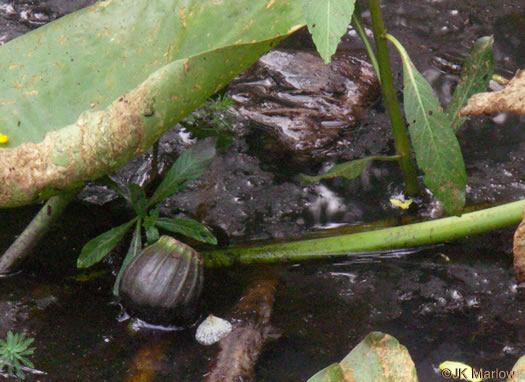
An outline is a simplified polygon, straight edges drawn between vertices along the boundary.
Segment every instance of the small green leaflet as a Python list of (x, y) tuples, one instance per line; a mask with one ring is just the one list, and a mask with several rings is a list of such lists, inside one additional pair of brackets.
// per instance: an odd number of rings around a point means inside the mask
[(351, 21), (354, 8), (355, 0), (304, 0), (304, 12), (308, 28), (318, 51), (325, 63), (329, 63), (331, 57), (335, 52), (341, 38), (346, 32)]
[(33, 364), (26, 356), (34, 354), (35, 347), (28, 347), (34, 340), (34, 338), (26, 338), (24, 334), (13, 334), (12, 331), (8, 331), (7, 337), (5, 341), (0, 339), (0, 370), (6, 367), (9, 375), (14, 377), (17, 376), (22, 380), (26, 379), (23, 372), (23, 367), (34, 368)]
[(368, 163), (373, 160), (395, 160), (399, 159), (399, 156), (373, 156), (365, 158), (342, 163), (334, 166), (324, 174), (317, 176), (310, 176), (303, 174), (300, 175), (300, 179), (305, 182), (310, 183), (317, 182), (323, 179), (331, 179), (337, 177), (343, 177), (350, 180), (355, 178), (359, 176), (365, 169)]
[(216, 153), (215, 144), (215, 140), (211, 138), (199, 142), (182, 153), (169, 170), (149, 201), (147, 206), (152, 206), (175, 193), (202, 175), (211, 162)]
[(181, 234), (196, 240), (210, 244), (215, 245), (217, 244), (217, 240), (213, 234), (202, 224), (192, 219), (180, 218), (170, 219), (172, 218), (158, 218), (156, 222), (157, 226), (168, 231)]
[[(149, 245), (152, 244), (157, 241), (160, 237), (159, 231), (158, 230), (155, 226), (154, 224), (150, 224), (146, 225), (145, 223), (144, 227), (145, 227), (147, 241)], [(156, 220), (157, 219), (153, 220), (156, 221)]]
[(141, 230), (141, 225), (142, 223), (140, 217), (136, 222), (135, 230), (134, 231), (130, 246), (122, 264), (114, 284), (113, 293), (115, 296), (119, 296), (119, 286), (122, 275), (126, 267), (141, 250), (142, 249)]
[(130, 193), (128, 201), (129, 201), (135, 211), (137, 215), (143, 218), (147, 215), (147, 205), (148, 199), (147, 201), (146, 195), (142, 187), (136, 184), (131, 183), (127, 185)]
[(86, 268), (95, 264), (104, 258), (124, 237), (133, 224), (139, 218), (134, 218), (128, 222), (112, 229), (96, 237), (88, 242), (82, 249), (77, 261), (77, 268)]
[(451, 127), (451, 122), (440, 106), (439, 101), (433, 93), (432, 87), (417, 70), (400, 42), (391, 35), (387, 35), (388, 39), (395, 45), (401, 56), (403, 62), (404, 82), (404, 104), (405, 116), (409, 125), (409, 130), (418, 165), (424, 172), (423, 182), (442, 203), (447, 213), (455, 215), (460, 214), (465, 203), (466, 171), (459, 143)]
[(452, 123), (452, 129), (457, 132), (466, 119), (466, 117), (459, 117), (459, 111), (467, 102), (470, 97), (475, 94), (486, 90), (494, 72), (493, 44), (494, 40), (492, 36), (487, 36), (479, 39), (475, 42), (469, 55), (465, 61), (462, 69), (459, 82), (451, 101), (447, 109), (447, 114)]

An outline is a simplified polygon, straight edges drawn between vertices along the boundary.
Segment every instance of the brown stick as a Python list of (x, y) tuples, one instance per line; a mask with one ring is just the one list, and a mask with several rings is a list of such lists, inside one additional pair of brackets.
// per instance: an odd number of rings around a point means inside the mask
[(235, 320), (240, 322), (227, 337), (220, 341), (221, 350), (217, 357), (215, 365), (212, 370), (205, 378), (205, 382), (233, 382), (250, 380), (254, 375), (254, 366), (271, 329), (270, 320), (274, 298), (274, 294), (278, 281), (275, 279), (255, 281), (245, 292), (236, 307), (233, 315)]

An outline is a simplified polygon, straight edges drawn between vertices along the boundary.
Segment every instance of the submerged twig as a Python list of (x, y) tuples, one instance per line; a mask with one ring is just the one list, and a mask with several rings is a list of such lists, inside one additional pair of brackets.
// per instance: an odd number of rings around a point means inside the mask
[(0, 258), (0, 274), (10, 273), (29, 255), (31, 251), (38, 242), (49, 230), (52, 224), (61, 216), (63, 211), (79, 192), (80, 188), (68, 191), (50, 198), (22, 233)]
[(270, 320), (274, 298), (275, 289), (278, 282), (276, 279), (257, 280), (245, 291), (234, 311), (234, 318), (240, 322), (227, 337), (220, 341), (221, 350), (217, 357), (215, 365), (209, 374), (205, 377), (205, 382), (232, 382), (242, 380), (250, 380), (254, 375), (254, 368), (258, 357), (271, 331)]

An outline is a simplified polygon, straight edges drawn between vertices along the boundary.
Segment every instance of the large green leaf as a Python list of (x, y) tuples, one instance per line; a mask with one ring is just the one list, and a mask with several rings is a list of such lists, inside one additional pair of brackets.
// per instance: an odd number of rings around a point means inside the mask
[(65, 17), (14, 40), (0, 47), (0, 133), (9, 135), (9, 142), (0, 149), (0, 206), (16, 206), (47, 198), (61, 190), (77, 186), (116, 170), (132, 158), (146, 150), (158, 137), (215, 92), (224, 86), (237, 74), (247, 68), (279, 41), (303, 25), (302, 5), (292, 0), (252, 0), (248, 2), (233, 0), (107, 0)]
[(459, 117), (459, 110), (466, 104), (469, 98), (473, 95), (486, 90), (494, 72), (493, 45), (494, 40), (492, 36), (487, 36), (478, 39), (474, 44), (470, 53), (463, 65), (458, 85), (455, 90), (452, 99), (447, 108), (447, 115), (452, 122), (451, 126), (455, 132), (459, 129), (466, 119), (466, 117)]
[(308, 28), (318, 51), (325, 63), (329, 63), (331, 57), (335, 52), (341, 38), (346, 32), (351, 21), (354, 10), (355, 0), (302, 0), (304, 3), (304, 10)]
[(404, 105), (405, 115), (409, 125), (409, 130), (418, 165), (424, 172), (423, 182), (442, 203), (446, 211), (450, 214), (460, 214), (465, 202), (466, 172), (460, 147), (457, 139), (451, 127), (451, 122), (443, 111), (437, 98), (433, 93), (433, 89), (423, 76), (418, 72), (403, 46), (392, 36), (388, 35), (388, 39), (394, 43), (402, 58), (404, 78)]

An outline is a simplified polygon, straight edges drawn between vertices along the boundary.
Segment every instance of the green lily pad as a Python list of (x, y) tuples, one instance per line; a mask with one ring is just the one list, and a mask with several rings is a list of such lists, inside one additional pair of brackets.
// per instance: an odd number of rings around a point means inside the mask
[(522, 356), (516, 363), (513, 367), (509, 374), (510, 374), (508, 380), (507, 378), (507, 382), (525, 382), (525, 356)]
[(417, 382), (417, 375), (415, 366), (406, 348), (398, 342), (398, 340), (391, 336), (380, 332), (370, 332), (340, 363), (346, 381), (365, 382)]
[(230, 0), (152, 0), (145, 2), (130, 0), (106, 0), (67, 16), (3, 45), (0, 50), (0, 133), (10, 138), (0, 149), (0, 207), (14, 207), (41, 200), (114, 171), (145, 150), (167, 130), (211, 95), (226, 85), (236, 75), (247, 68), (283, 38), (303, 26), (302, 6), (294, 1), (253, 0), (249, 2)]

